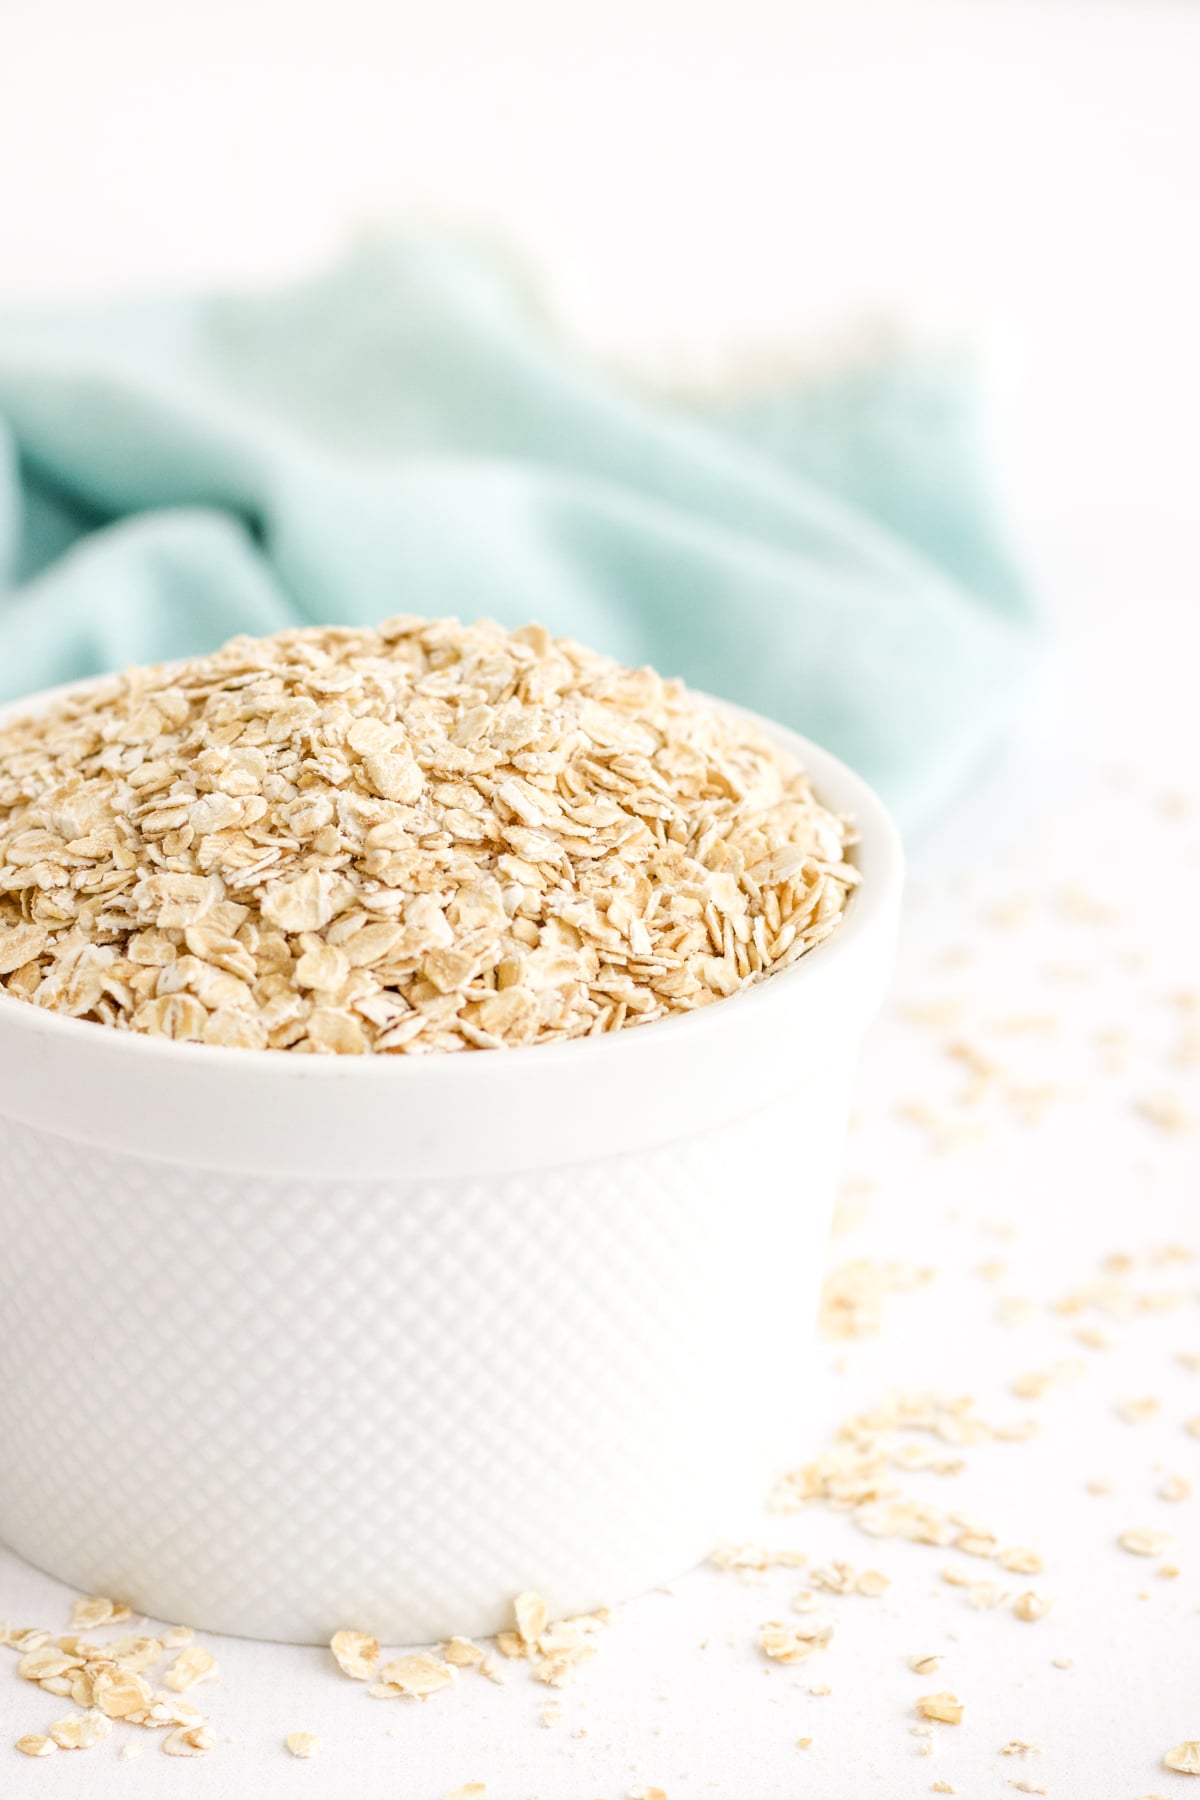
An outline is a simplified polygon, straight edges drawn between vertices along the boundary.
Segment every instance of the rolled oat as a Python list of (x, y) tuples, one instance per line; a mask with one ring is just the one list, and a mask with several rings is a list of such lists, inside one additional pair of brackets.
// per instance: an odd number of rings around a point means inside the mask
[(961, 1723), (965, 1710), (963, 1702), (952, 1693), (943, 1692), (923, 1696), (917, 1702), (917, 1710), (923, 1718), (943, 1723), (954, 1725)]
[(517, 631), (400, 616), (375, 629), (308, 629), (234, 640), (218, 652), (179, 665), (137, 669), (0, 728), (0, 985), (17, 1000), (119, 1029), (219, 1046), (326, 1054), (415, 1053), (528, 1044), (611, 1031), (704, 1006), (789, 965), (836, 928), (858, 873), (846, 859), (853, 833), (817, 801), (799, 764), (749, 723), (647, 670), (630, 670), (533, 625)]

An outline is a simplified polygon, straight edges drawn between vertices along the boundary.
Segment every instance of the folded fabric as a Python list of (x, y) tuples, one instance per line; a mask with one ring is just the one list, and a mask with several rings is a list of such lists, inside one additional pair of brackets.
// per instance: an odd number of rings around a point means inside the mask
[(280, 293), (0, 314), (0, 700), (118, 666), (202, 652), (237, 632), (266, 633), (293, 623), (366, 623), (400, 611), (541, 622), (634, 664), (644, 662), (786, 722), (841, 754), (880, 788), (907, 825), (923, 821), (958, 788), (1012, 716), (1036, 650), (1036, 614), (994, 518), (977, 437), (973, 373), (954, 356), (894, 352), (725, 399), (675, 403), (585, 363), (547, 326), (522, 283), (498, 260), (460, 243), (418, 240), (373, 246), (327, 276)]

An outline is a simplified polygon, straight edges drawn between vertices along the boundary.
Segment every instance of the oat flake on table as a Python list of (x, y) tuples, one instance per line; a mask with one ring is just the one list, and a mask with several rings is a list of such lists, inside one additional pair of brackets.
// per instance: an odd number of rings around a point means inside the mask
[(746, 722), (648, 670), (631, 670), (533, 625), (518, 631), (401, 616), (375, 629), (306, 629), (234, 640), (212, 656), (127, 673), (0, 728), (0, 985), (20, 1001), (139, 1033), (216, 1045), (331, 1054), (457, 1050), (527, 1044), (604, 1032), (701, 1007), (790, 964), (835, 929), (858, 873), (846, 859), (852, 829), (819, 805), (800, 766)]

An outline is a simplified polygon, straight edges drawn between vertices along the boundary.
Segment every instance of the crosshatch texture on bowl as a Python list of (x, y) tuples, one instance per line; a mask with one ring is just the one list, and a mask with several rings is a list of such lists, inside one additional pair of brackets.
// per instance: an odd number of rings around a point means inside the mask
[[(318, 1642), (349, 1621), (397, 1643), (500, 1628), (512, 1594), (537, 1585), (557, 1617), (648, 1587), (704, 1555), (770, 1479), (773, 1440), (798, 1422), (805, 1397), (792, 1363), (797, 1321), (811, 1315), (826, 1212), (779, 1178), (786, 1168), (822, 1197), (834, 1178), (838, 1128), (824, 1132), (811, 1160), (796, 1148), (796, 1108), (779, 1101), (756, 1116), (662, 1148), (494, 1181), (359, 1183), (249, 1182), (94, 1150), (10, 1124), (0, 1133), (10, 1245), (0, 1377), (5, 1455), (0, 1481), (0, 1533), (30, 1560), (91, 1591), (116, 1592), (155, 1615), (239, 1633)], [(825, 1083), (821, 1105), (839, 1109), (847, 1081), (839, 1069)]]

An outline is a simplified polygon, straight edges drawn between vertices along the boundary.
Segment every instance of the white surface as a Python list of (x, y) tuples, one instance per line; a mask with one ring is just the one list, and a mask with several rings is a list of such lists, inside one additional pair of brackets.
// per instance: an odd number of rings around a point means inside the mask
[[(970, 1452), (971, 1473), (912, 1486), (978, 1508), (1008, 1537), (1043, 1549), (1055, 1613), (1037, 1626), (970, 1608), (937, 1574), (961, 1556), (867, 1539), (831, 1513), (745, 1523), (745, 1533), (883, 1567), (895, 1580), (885, 1600), (833, 1599), (834, 1644), (800, 1671), (764, 1666), (752, 1645), (760, 1621), (785, 1615), (798, 1578), (779, 1571), (758, 1588), (707, 1570), (624, 1609), (551, 1730), (536, 1723), (547, 1694), (517, 1669), (503, 1691), (470, 1679), (422, 1707), (371, 1702), (315, 1652), (222, 1644), (223, 1684), (202, 1691), (224, 1743), (208, 1764), (116, 1763), (112, 1747), (42, 1765), (5, 1761), (3, 1792), (137, 1796), (182, 1787), (205, 1800), (309, 1794), (435, 1800), (466, 1780), (487, 1780), (489, 1800), (613, 1800), (645, 1781), (671, 1796), (909, 1800), (944, 1777), (968, 1800), (1011, 1797), (1010, 1778), (1045, 1784), (1052, 1800), (1188, 1799), (1189, 1781), (1160, 1769), (1161, 1751), (1200, 1730), (1200, 1500), (1172, 1507), (1153, 1498), (1159, 1471), (1200, 1474), (1200, 1442), (1181, 1429), (1200, 1409), (1200, 1379), (1172, 1359), (1200, 1345), (1197, 1268), (1166, 1266), (1152, 1280), (1185, 1295), (1177, 1309), (1110, 1325), (1118, 1347), (1094, 1352), (1071, 1341), (1072, 1321), (1044, 1311), (1020, 1328), (992, 1318), (1000, 1294), (1052, 1297), (1087, 1281), (1104, 1252), (1179, 1242), (1196, 1249), (1197, 1135), (1161, 1135), (1131, 1110), (1142, 1092), (1196, 1093), (1196, 1071), (1167, 1061), (1185, 1018), (1165, 997), (1196, 977), (1197, 821), (1159, 813), (1160, 795), (1198, 785), (1194, 694), (1200, 561), (1194, 522), (1200, 272), (1189, 238), (1199, 135), (1200, 12), (1165, 0), (708, 8), (619, 4), (587, 15), (525, 2), (498, 10), (444, 8), (418, 26), (388, 9), (208, 8), (184, 29), (164, 7), (26, 9), (8, 35), (0, 109), (0, 161), (8, 180), (0, 284), (11, 295), (286, 269), (310, 261), (354, 219), (414, 204), (500, 217), (552, 260), (565, 302), (598, 344), (704, 347), (917, 291), (998, 315), (1020, 350), (1025, 382), (1004, 396), (1014, 478), (1037, 564), (1060, 621), (1060, 657), (1022, 746), (921, 850), (901, 991), (969, 993), (968, 1021), (998, 1060), (1073, 1089), (1026, 1128), (1002, 1104), (989, 1137), (941, 1157), (895, 1106), (965, 1082), (932, 1029), (898, 1021), (880, 1030), (866, 1068), (851, 1170), (880, 1184), (835, 1255), (899, 1256), (938, 1268), (930, 1287), (886, 1301), (884, 1335), (827, 1350), (820, 1407), (828, 1423), (901, 1383), (973, 1391), (987, 1416), (1037, 1415), (1040, 1439)], [(942, 1676), (969, 1704), (962, 1728), (938, 1728), (937, 1758), (915, 1756), (907, 1653), (945, 1649)], [(1051, 905), (1010, 931), (986, 923), (988, 902), (1056, 889), (1073, 879), (1122, 908), (1119, 923), (1088, 924)], [(29, 1621), (65, 1622), (67, 1595), (10, 1559), (2, 1560), (0, 1606)], [(1176, 1581), (1113, 1547), (1126, 1525), (1162, 1523), (1176, 1532)], [(1032, 1402), (1008, 1394), (1011, 1376), (1061, 1357), (1085, 1361), (1083, 1376)], [(13, 1736), (57, 1717), (54, 1702), (11, 1681), (0, 1688), (0, 1717)], [(1056, 1032), (1001, 1037), (986, 1022), (1030, 1011), (1058, 1016)], [(323, 1762), (294, 1765), (279, 1740), (296, 1727), (323, 1735)], [(1146, 1393), (1163, 1401), (1158, 1420), (1126, 1426), (1111, 1402)], [(998, 1291), (971, 1271), (993, 1256), (1010, 1265)], [(1026, 1761), (996, 1755), (1013, 1735), (1044, 1746)], [(797, 1458), (817, 1441), (797, 1393)], [(1089, 1497), (1082, 1482), (1107, 1472), (1115, 1496)]]

